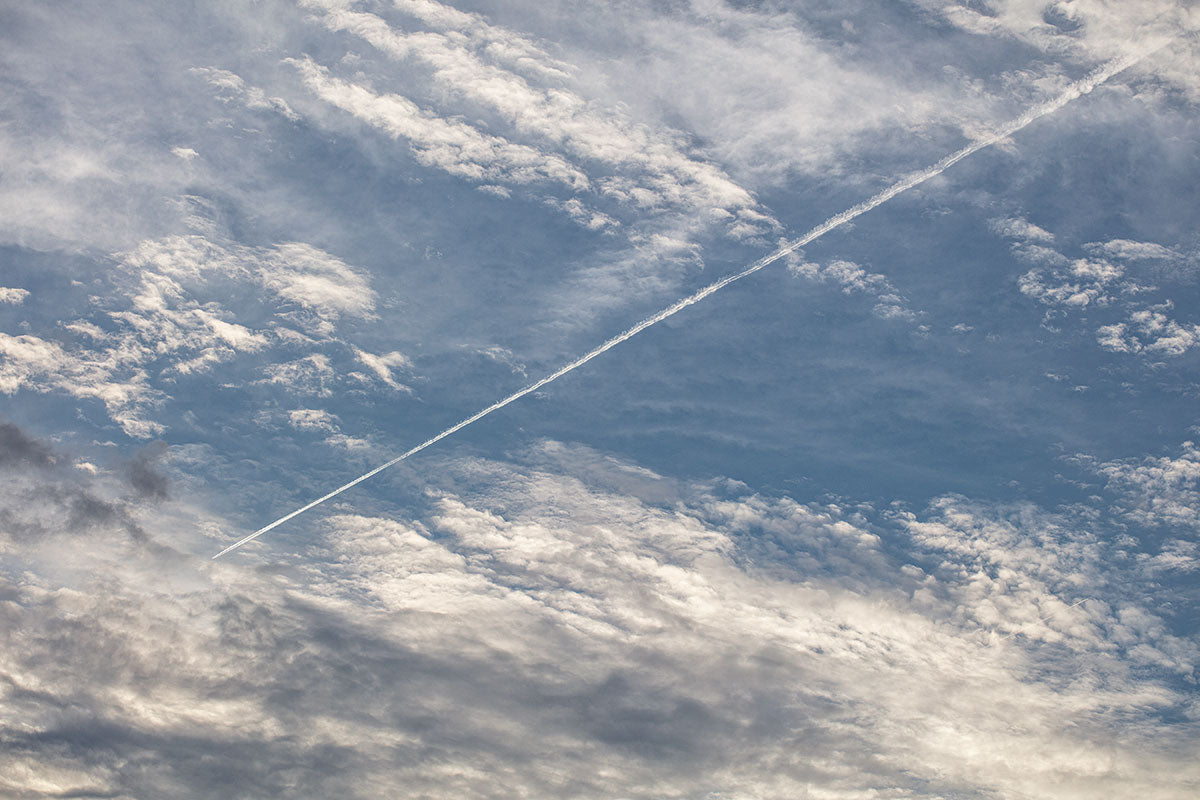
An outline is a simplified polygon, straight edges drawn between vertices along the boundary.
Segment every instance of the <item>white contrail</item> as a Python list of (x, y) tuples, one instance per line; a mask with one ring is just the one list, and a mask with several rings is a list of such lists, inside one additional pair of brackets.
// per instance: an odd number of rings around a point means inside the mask
[(1057, 97), (1036, 106), (986, 137), (975, 141), (925, 169), (911, 174), (859, 204), (830, 218), (799, 238), (786, 243), (738, 272), (723, 278), (645, 319), (547, 376), (487, 407), (398, 456), (261, 528), (224, 549), (212, 558), (219, 558), (293, 518), (317, 506), (494, 412), (556, 380), (646, 329), (670, 317), (721, 289), (762, 269), (834, 229), (877, 207), (899, 194), (936, 176), (959, 161), (1014, 134), (1039, 118), (1055, 111), (1136, 63), (1148, 53), (1112, 60), (1070, 86)]

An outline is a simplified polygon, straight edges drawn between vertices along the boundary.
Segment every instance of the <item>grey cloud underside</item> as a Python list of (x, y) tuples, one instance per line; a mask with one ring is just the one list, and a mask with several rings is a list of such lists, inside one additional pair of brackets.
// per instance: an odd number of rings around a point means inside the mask
[[(947, 496), (922, 513), (894, 517), (740, 493), (734, 486), (682, 484), (581, 448), (547, 442), (512, 463), (464, 459), (444, 465), (467, 491), (439, 493), (425, 518), (407, 523), (344, 512), (326, 519), (324, 542), (287, 570), (209, 565), (169, 548), (145, 549), (114, 521), (58, 532), (60, 543), (89, 539), (88, 555), (67, 555), (50, 539), (17, 555), (26, 568), (54, 558), (71, 588), (5, 572), (3, 583), (5, 713), (0, 752), (5, 793), (18, 797), (47, 793), (112, 796), (259, 794), (389, 797), (399, 788), (419, 797), (556, 796), (691, 797), (753, 789), (764, 796), (795, 796), (819, 785), (825, 797), (850, 798), (873, 792), (922, 796), (1024, 796), (1053, 780), (1057, 797), (1187, 797), (1200, 778), (1183, 754), (1195, 741), (1194, 722), (1177, 723), (1174, 742), (1152, 735), (1161, 715), (1194, 714), (1194, 701), (1177, 678), (1194, 677), (1195, 646), (1170, 634), (1135, 591), (1140, 565), (1114, 559), (1093, 536), (1094, 520), (1084, 511), (991, 506)], [(883, 546), (898, 525), (909, 532), (912, 561), (898, 562)], [(94, 492), (44, 478), (41, 492)], [(119, 512), (150, 522), (148, 510), (131, 502)]]
[(52, 451), (46, 444), (35, 438), (30, 436), (18, 426), (10, 422), (0, 422), (0, 465), (7, 466), (12, 465), (27, 464), (37, 467), (43, 467), (53, 463)]

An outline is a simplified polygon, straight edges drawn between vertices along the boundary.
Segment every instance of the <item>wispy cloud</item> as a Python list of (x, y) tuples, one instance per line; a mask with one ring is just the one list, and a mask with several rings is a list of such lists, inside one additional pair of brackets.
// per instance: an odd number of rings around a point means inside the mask
[(352, 9), (352, 4), (338, 0), (308, 0), (307, 6), (322, 11), (321, 21), (331, 30), (352, 32), (393, 58), (424, 63), (436, 84), (450, 95), (499, 116), (515, 133), (542, 147), (561, 149), (567, 156), (587, 165), (599, 192), (641, 209), (675, 208), (705, 212), (720, 208), (730, 214), (729, 232), (736, 235), (756, 235), (777, 226), (747, 190), (735, 182), (718, 167), (687, 152), (679, 133), (640, 125), (619, 109), (600, 106), (577, 93), (563, 80), (569, 76), (522, 36), (446, 6), (431, 2), (400, 2), (396, 6), (438, 30), (409, 32), (396, 29), (380, 16)]
[(1137, 57), (1126, 57), (1108, 63), (1074, 84), (1058, 96), (1036, 106), (998, 130), (952, 153), (926, 169), (910, 174), (864, 201), (828, 219), (799, 238), (784, 243), (776, 250), (735, 273), (707, 286), (634, 325), (545, 377), (498, 401), (401, 454), (229, 545), (212, 558), (219, 558), (313, 508), (320, 505), (523, 397), (534, 392), (582, 366), (616, 346), (735, 282), (745, 278), (786, 257), (830, 231), (842, 226), (904, 192), (940, 174), (961, 160), (1016, 133), (1037, 119), (1057, 110), (1072, 100), (1091, 91), (1097, 86), (1137, 61)]
[(584, 173), (561, 157), (482, 132), (464, 122), (444, 118), (422, 109), (409, 99), (397, 94), (376, 94), (362, 86), (331, 76), (326, 68), (307, 58), (291, 61), (300, 72), (307, 86), (321, 99), (398, 138), (403, 138), (409, 143), (416, 158), (423, 163), (455, 175), (485, 183), (501, 181), (521, 184), (540, 181), (553, 181), (577, 190), (586, 187), (589, 181)]

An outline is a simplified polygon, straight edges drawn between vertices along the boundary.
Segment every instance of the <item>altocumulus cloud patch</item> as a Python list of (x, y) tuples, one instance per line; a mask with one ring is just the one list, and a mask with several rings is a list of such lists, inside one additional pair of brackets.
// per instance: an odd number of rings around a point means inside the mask
[[(1195, 645), (1168, 634), (1161, 619), (1125, 586), (1139, 567), (1107, 560), (1085, 509), (1055, 512), (943, 498), (922, 512), (898, 516), (745, 494), (736, 484), (685, 485), (584, 449), (546, 442), (514, 463), (466, 460), (441, 465), (469, 492), (443, 490), (431, 497), (428, 516), (407, 522), (349, 513), (332, 515), (300, 568), (209, 566), (163, 544), (166, 530), (140, 530), (155, 516), (141, 491), (124, 500), (100, 499), (105, 486), (56, 473), (49, 465), (6, 495), (6, 519), (21, 518), (22, 499), (39, 492), (63, 521), (32, 542), (6, 537), (7, 556), (27, 571), (5, 577), (6, 791), (221, 796), (236, 792), (377, 796), (402, 785), (424, 796), (554, 795), (687, 796), (716, 792), (796, 793), (816, 784), (832, 798), (884, 791), (1024, 794), (1054, 780), (1059, 796), (1185, 796), (1196, 779), (1185, 740), (1165, 741), (1152, 733), (1164, 715), (1193, 714), (1195, 703), (1177, 677), (1193, 678)], [(887, 554), (897, 524), (909, 532), (910, 560)], [(1038, 646), (1025, 648), (997, 635), (1016, 630)], [(106, 513), (71, 511), (86, 496)], [(59, 579), (36, 578), (51, 563)], [(1090, 603), (1067, 608), (1084, 591)]]

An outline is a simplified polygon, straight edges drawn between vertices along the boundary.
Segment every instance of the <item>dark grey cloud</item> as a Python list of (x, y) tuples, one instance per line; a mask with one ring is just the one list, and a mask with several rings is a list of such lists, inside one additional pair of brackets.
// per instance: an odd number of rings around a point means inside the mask
[(10, 422), (0, 421), (0, 467), (21, 464), (39, 467), (47, 467), (54, 463), (53, 452), (49, 446), (28, 434), (18, 426)]
[[(166, 498), (166, 477), (152, 468), (162, 454), (161, 448), (149, 448), (138, 452), (128, 466), (124, 482), (134, 490), (135, 502), (108, 495), (112, 491), (90, 473), (66, 467), (71, 461), (68, 454), (57, 452), (45, 441), (32, 435), (13, 423), (0, 424), (0, 473), (4, 478), (4, 489), (0, 493), (0, 536), (24, 547), (48, 539), (70, 539), (120, 531), (123, 536), (146, 543), (145, 534), (136, 519), (138, 500)], [(27, 470), (30, 465), (37, 467), (35, 471)]]
[(127, 465), (127, 477), (130, 484), (142, 499), (162, 500), (168, 498), (170, 481), (167, 475), (156, 468), (166, 454), (167, 446), (161, 442), (139, 450)]

